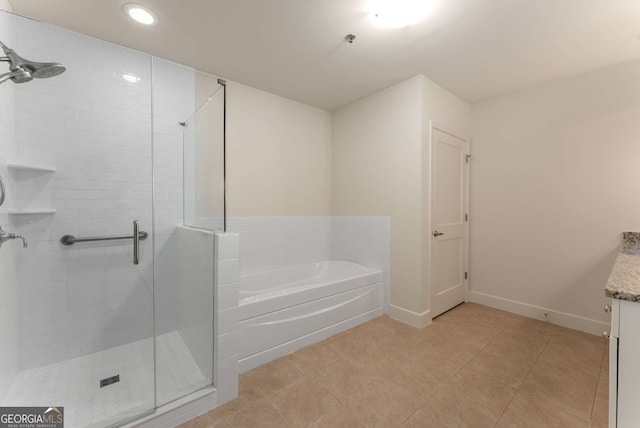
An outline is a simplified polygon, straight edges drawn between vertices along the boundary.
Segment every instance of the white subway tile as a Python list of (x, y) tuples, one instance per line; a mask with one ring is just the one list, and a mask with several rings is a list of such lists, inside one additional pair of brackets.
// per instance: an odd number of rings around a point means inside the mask
[(238, 353), (238, 331), (233, 332), (224, 334), (219, 334), (218, 337), (216, 352), (216, 356), (217, 360), (220, 360), (228, 358)]
[(218, 293), (218, 302), (217, 306), (218, 310), (223, 310), (232, 308), (238, 306), (239, 302), (239, 296), (238, 292), (239, 284), (235, 283), (236, 284), (224, 285), (217, 285)]
[(217, 244), (218, 260), (222, 260), (239, 259), (239, 235), (235, 233), (216, 233)]
[(238, 377), (239, 372), (238, 355), (236, 354), (226, 359), (220, 360), (216, 362), (216, 381), (220, 384), (224, 384), (235, 381)]
[(238, 308), (231, 308), (224, 310), (219, 310), (217, 318), (218, 318), (218, 334), (223, 334), (230, 333), (237, 330), (238, 326)]
[(218, 396), (218, 405), (221, 405), (234, 399), (238, 396), (238, 381), (236, 378), (235, 380), (222, 384), (217, 384)]
[(216, 275), (217, 279), (216, 283), (218, 286), (234, 284), (239, 282), (239, 260), (219, 260), (216, 266), (217, 270)]

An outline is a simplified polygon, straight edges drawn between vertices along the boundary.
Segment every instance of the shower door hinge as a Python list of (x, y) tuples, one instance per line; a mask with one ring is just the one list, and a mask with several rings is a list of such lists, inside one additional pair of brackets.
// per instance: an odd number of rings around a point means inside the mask
[(466, 281), (468, 278), (468, 272), (465, 272), (464, 275)]

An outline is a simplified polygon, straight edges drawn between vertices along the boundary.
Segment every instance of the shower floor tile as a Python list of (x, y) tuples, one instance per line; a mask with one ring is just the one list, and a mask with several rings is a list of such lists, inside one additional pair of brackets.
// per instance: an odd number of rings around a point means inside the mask
[[(64, 361), (56, 364), (22, 372), (16, 377), (2, 405), (7, 406), (63, 406), (65, 413), (65, 426), (69, 428), (84, 427), (105, 427), (155, 408), (153, 339), (149, 338), (96, 353)], [(179, 333), (172, 332), (157, 337), (157, 365), (166, 368), (158, 378), (157, 403), (164, 403), (211, 384), (203, 375), (189, 352)], [(120, 381), (101, 388), (99, 380), (119, 374)]]

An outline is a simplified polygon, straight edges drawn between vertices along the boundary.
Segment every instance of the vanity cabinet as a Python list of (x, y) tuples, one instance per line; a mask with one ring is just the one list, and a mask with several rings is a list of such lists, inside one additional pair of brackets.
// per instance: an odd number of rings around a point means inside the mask
[(640, 427), (640, 302), (613, 299), (611, 310), (612, 317), (610, 339), (609, 418), (609, 428), (635, 428)]

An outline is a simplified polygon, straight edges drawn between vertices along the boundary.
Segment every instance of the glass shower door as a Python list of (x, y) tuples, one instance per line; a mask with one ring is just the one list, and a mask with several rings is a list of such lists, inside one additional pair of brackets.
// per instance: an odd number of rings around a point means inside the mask
[[(0, 376), (7, 382), (0, 382), (0, 406), (64, 406), (65, 427), (106, 426), (121, 423), (155, 409), (152, 202), (151, 65), (149, 56), (48, 25), (2, 12), (3, 42), (27, 57), (61, 62), (68, 68), (64, 74), (50, 79), (37, 79), (19, 86), (9, 81), (0, 87), (0, 98), (14, 99), (9, 121), (3, 120), (3, 143), (11, 147), (6, 173), (9, 215), (0, 216), (6, 229), (26, 236), (29, 248), (18, 248), (16, 240), (3, 246), (1, 257), (14, 256), (16, 282), (0, 284), (15, 301), (15, 306), (0, 315), (0, 332), (16, 331), (14, 346), (1, 352), (12, 364), (0, 365)], [(139, 233), (133, 232), (136, 219)]]
[[(193, 70), (179, 67), (154, 57), (153, 63), (154, 77), (159, 82), (154, 87), (154, 111), (162, 111), (162, 115), (170, 119), (162, 136), (163, 146), (173, 151), (162, 154), (166, 160), (161, 164), (166, 171), (180, 170), (179, 185), (156, 171), (156, 189), (173, 189), (176, 198), (163, 204), (164, 213), (157, 209), (156, 234), (156, 280), (155, 284), (156, 316), (156, 398), (159, 406), (214, 384), (214, 262), (215, 257), (214, 232), (224, 228), (224, 87), (215, 80), (207, 83), (206, 88), (217, 87), (207, 102), (194, 113), (196, 100), (182, 98), (184, 105), (174, 100), (179, 99), (173, 91), (181, 93), (210, 93), (204, 88), (193, 89), (194, 81), (202, 84), (209, 76), (195, 78)], [(161, 81), (172, 81), (172, 86), (161, 85)], [(158, 220), (161, 216), (168, 217), (169, 221)]]

